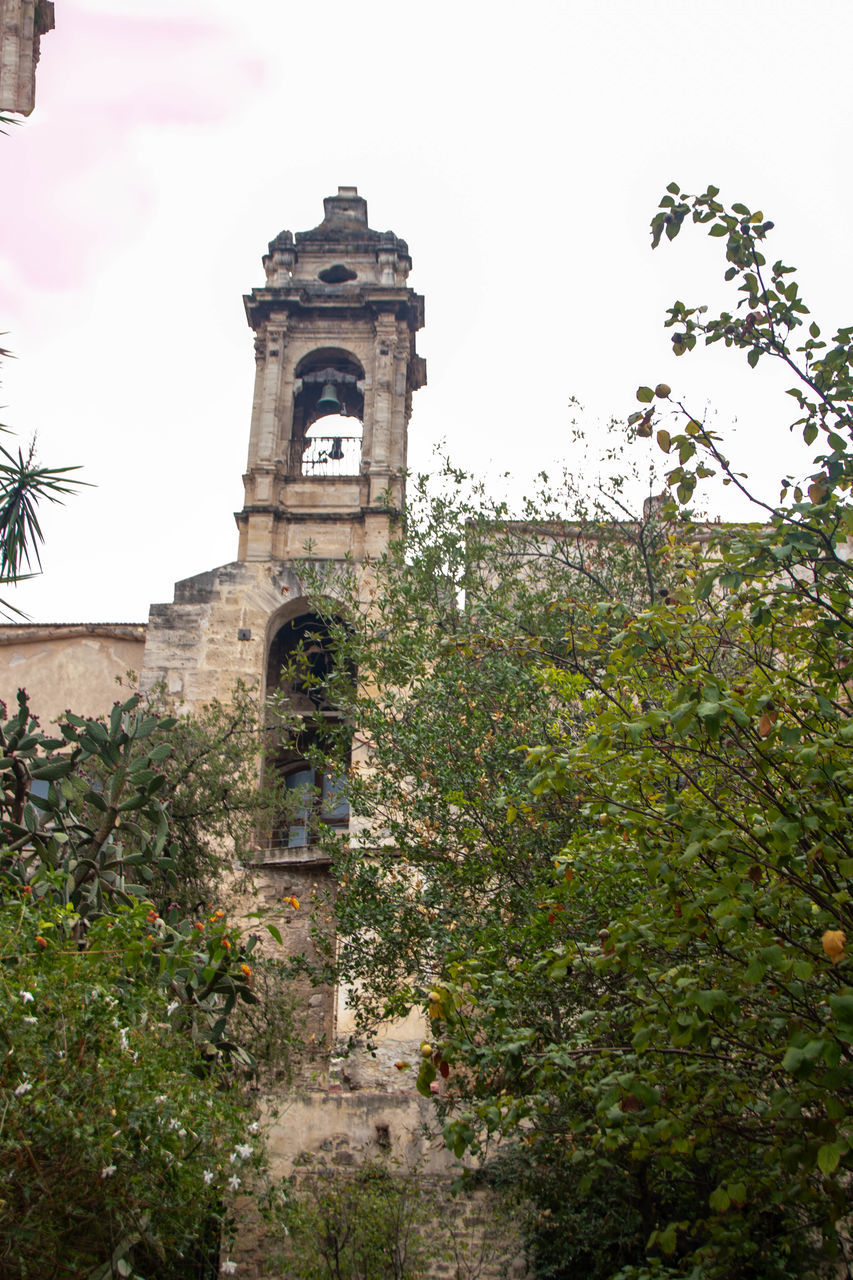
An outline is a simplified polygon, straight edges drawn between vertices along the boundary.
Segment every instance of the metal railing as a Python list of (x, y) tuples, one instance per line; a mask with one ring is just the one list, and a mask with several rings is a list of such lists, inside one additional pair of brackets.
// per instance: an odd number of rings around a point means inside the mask
[(360, 470), (361, 452), (361, 438), (334, 436), (327, 437), (312, 436), (305, 439), (303, 446), (295, 459), (294, 473), (306, 476), (357, 476)]

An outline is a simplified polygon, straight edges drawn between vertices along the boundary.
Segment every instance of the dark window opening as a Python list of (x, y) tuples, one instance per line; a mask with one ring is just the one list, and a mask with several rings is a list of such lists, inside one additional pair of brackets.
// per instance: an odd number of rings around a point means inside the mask
[(276, 772), (281, 779), (281, 808), (272, 833), (274, 847), (305, 848), (316, 840), (322, 827), (343, 831), (348, 827), (350, 810), (346, 792), (345, 763), (338, 774), (310, 762), (311, 751), (317, 740), (317, 733), (310, 728), (295, 736), (289, 748), (282, 753), (275, 765)]
[(316, 614), (304, 614), (283, 625), (273, 638), (270, 648), (267, 678), (267, 695), (285, 695), (288, 709), (308, 717), (324, 710), (331, 710), (326, 687), (334, 665), (328, 628)]
[[(349, 805), (346, 793), (346, 775), (349, 763), (349, 746), (342, 732), (341, 717), (330, 696), (335, 663), (329, 626), (316, 614), (303, 614), (284, 624), (274, 636), (270, 647), (266, 692), (271, 699), (269, 723), (279, 739), (271, 767), (281, 806), (272, 831), (273, 848), (305, 848), (316, 841), (323, 827), (346, 831), (349, 821)], [(318, 763), (318, 756), (330, 753), (338, 764)]]
[(339, 284), (355, 280), (358, 277), (356, 272), (342, 263), (337, 263), (318, 272), (318, 278), (325, 283), (332, 284)]

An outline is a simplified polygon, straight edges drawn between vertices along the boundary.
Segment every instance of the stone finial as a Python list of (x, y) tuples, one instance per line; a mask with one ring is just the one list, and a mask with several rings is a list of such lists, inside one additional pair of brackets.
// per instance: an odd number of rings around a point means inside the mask
[(367, 205), (366, 199), (359, 196), (356, 186), (339, 186), (337, 195), (324, 198), (324, 213), (326, 222), (360, 223), (366, 228), (368, 224)]

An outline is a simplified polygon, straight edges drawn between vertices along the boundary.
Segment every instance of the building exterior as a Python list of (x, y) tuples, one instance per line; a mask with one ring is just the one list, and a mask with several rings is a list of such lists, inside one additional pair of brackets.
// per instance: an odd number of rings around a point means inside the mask
[[(366, 202), (352, 186), (324, 200), (324, 219), (312, 231), (276, 235), (263, 259), (266, 282), (245, 298), (246, 314), (255, 336), (256, 372), (242, 510), (237, 514), (238, 546), (236, 560), (177, 583), (172, 602), (151, 605), (148, 624), (0, 626), (0, 696), (11, 705), (18, 685), (26, 685), (33, 709), (47, 725), (69, 705), (79, 713), (104, 715), (117, 697), (115, 681), (134, 670), (145, 693), (160, 688), (191, 712), (216, 698), (227, 702), (238, 679), (258, 689), (259, 700), (282, 686), (300, 729), (282, 738), (276, 758), (266, 765), (275, 786), (317, 796), (261, 840), (250, 884), (235, 905), (238, 911), (265, 909), (281, 928), (285, 954), (311, 953), (311, 910), (334, 900), (328, 857), (313, 840), (318, 820), (348, 832), (348, 807), (335, 779), (316, 777), (302, 752), (319, 719), (336, 713), (316, 699), (309, 684), (280, 680), (295, 649), (309, 662), (323, 663), (322, 621), (313, 614), (302, 579), (306, 564), (326, 572), (365, 562), (385, 549), (395, 514), (404, 502), (408, 427), (414, 392), (426, 382), (425, 361), (416, 353), (415, 336), (424, 323), (424, 301), (407, 283), (411, 262), (404, 240), (369, 228)], [(270, 1085), (263, 1104), (271, 1118), (268, 1146), (273, 1169), (284, 1174), (306, 1159), (343, 1167), (387, 1153), (429, 1176), (446, 1175), (449, 1156), (427, 1136), (432, 1109), (393, 1062), (416, 1054), (425, 1030), (418, 1017), (386, 1029), (372, 1054), (353, 1052), (345, 991), (306, 987), (303, 995), (304, 1032), (312, 1049), (298, 1090), (284, 1102)], [(241, 1275), (260, 1274), (262, 1249), (250, 1227), (243, 1240)], [(290, 897), (301, 903), (298, 913), (282, 904)]]
[(40, 37), (54, 28), (54, 3), (50, 0), (0, 0), (0, 111), (29, 115), (35, 106), (35, 73), (40, 54)]

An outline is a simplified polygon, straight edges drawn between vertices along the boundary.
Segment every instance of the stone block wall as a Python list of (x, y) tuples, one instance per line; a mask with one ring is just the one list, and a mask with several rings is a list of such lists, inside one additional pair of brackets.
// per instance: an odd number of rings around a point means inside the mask
[[(364, 1165), (386, 1169), (391, 1178), (406, 1180), (408, 1194), (420, 1197), (421, 1230), (430, 1260), (425, 1274), (438, 1280), (518, 1280), (526, 1274), (523, 1246), (512, 1214), (489, 1189), (479, 1188), (454, 1193), (452, 1184), (462, 1169), (442, 1144), (430, 1102), (410, 1089), (393, 1094), (349, 1094), (325, 1091), (301, 1092), (286, 1101), (267, 1098), (264, 1109), (269, 1123), (268, 1149), (273, 1176), (290, 1178), (289, 1194), (311, 1194), (315, 1175), (345, 1179), (357, 1177)], [(238, 1274), (248, 1280), (284, 1280), (290, 1273), (287, 1264), (287, 1242), (264, 1225), (248, 1196), (239, 1205), (240, 1230), (229, 1256), (239, 1264)]]

